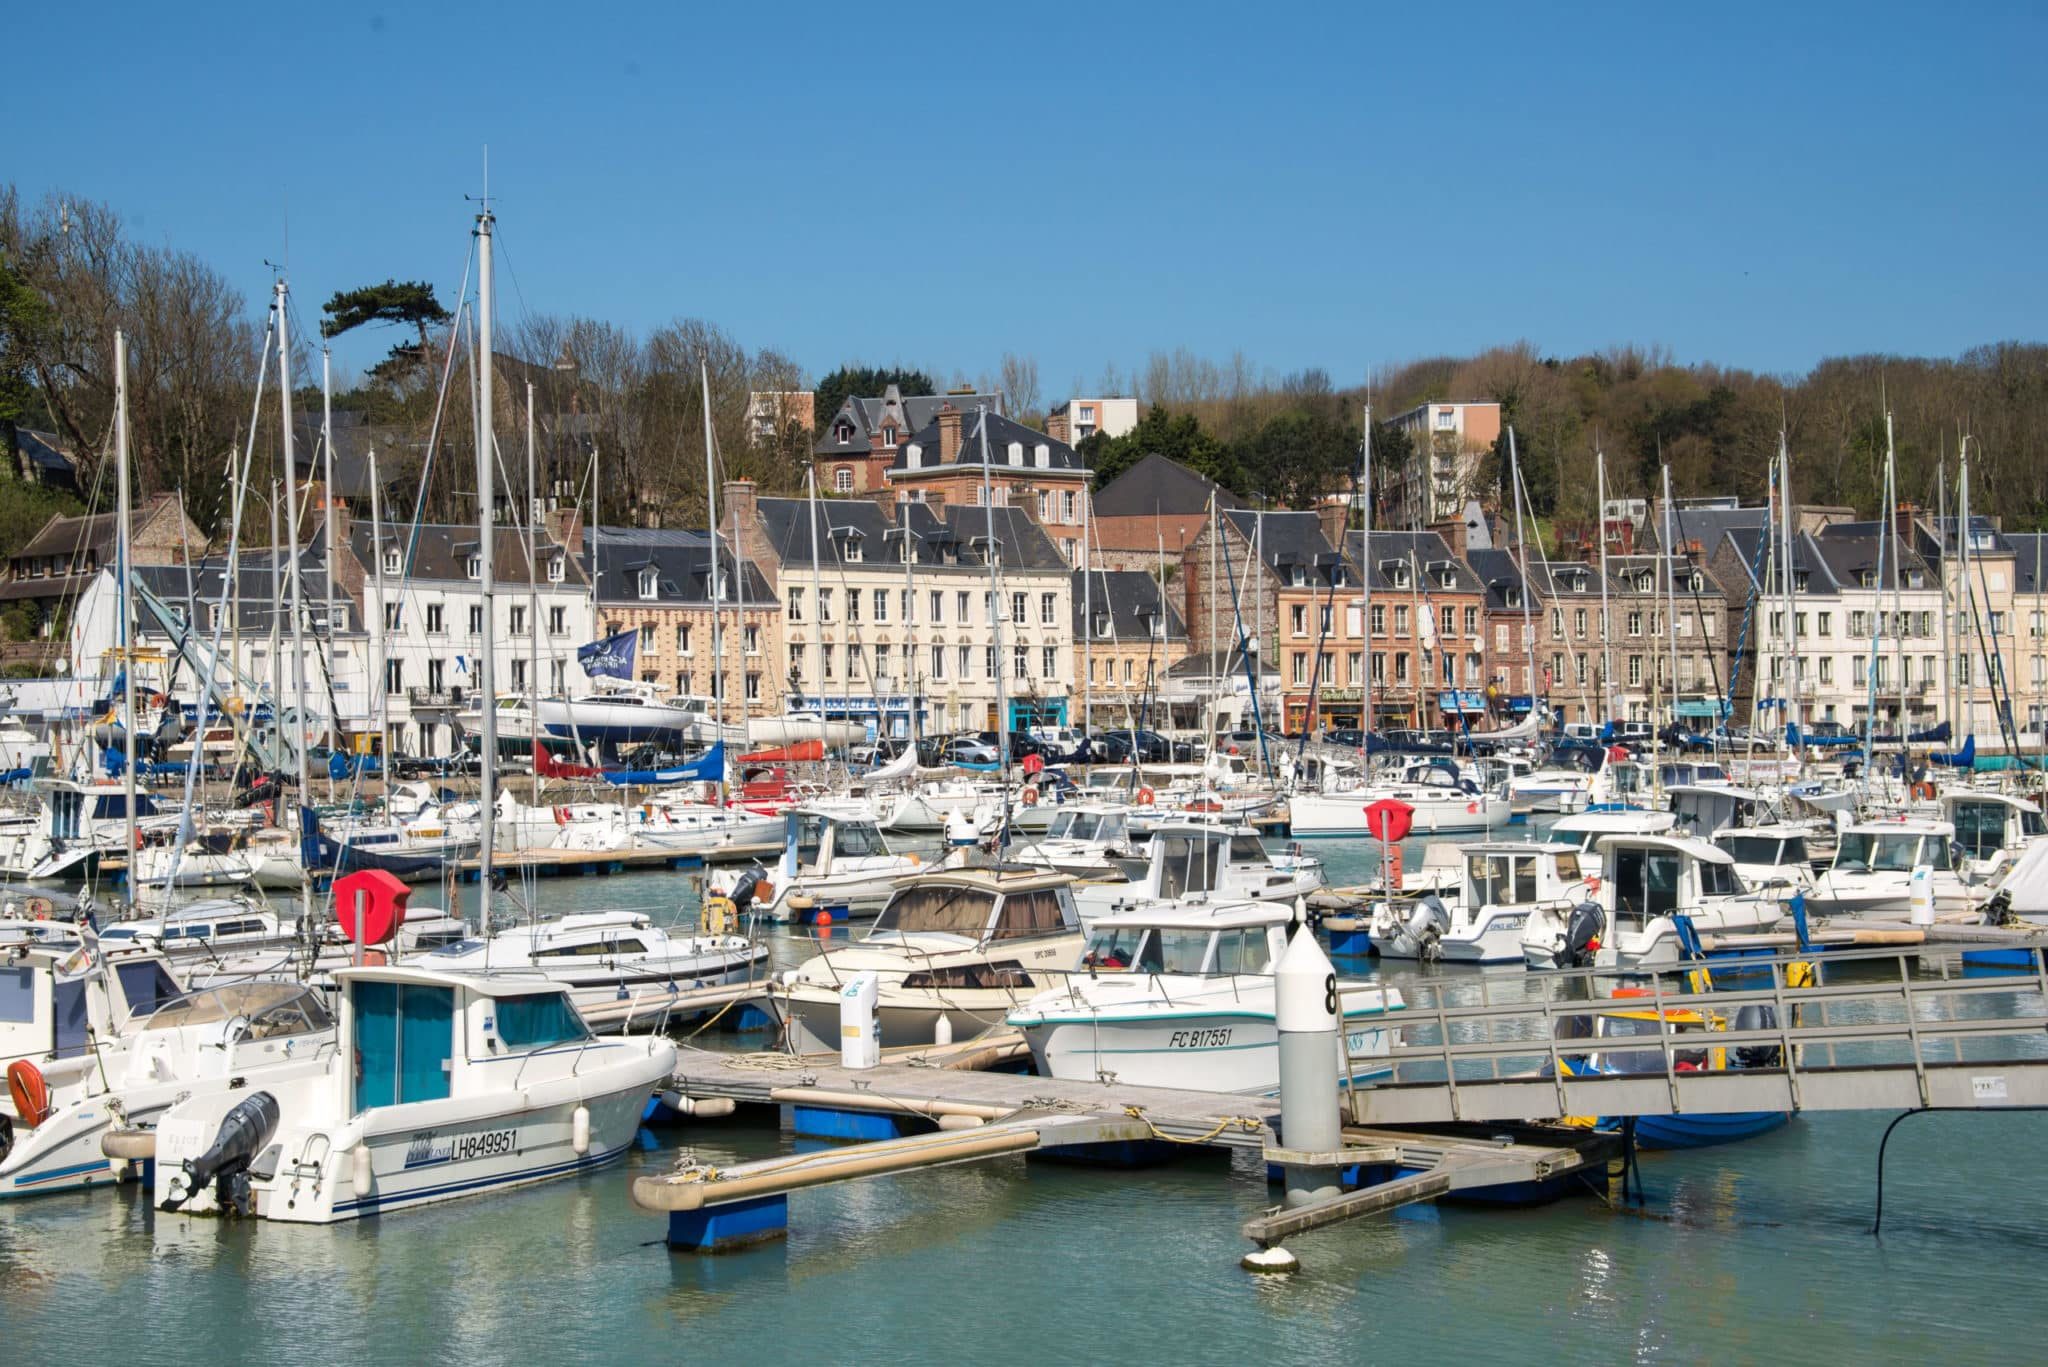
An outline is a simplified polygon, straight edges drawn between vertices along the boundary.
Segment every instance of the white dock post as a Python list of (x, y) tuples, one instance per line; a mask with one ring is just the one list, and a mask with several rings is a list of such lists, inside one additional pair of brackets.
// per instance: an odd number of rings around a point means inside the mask
[[(1338, 1091), (1339, 1032), (1341, 1020), (1334, 967), (1307, 926), (1297, 927), (1276, 969), (1276, 1023), (1278, 1034), (1282, 1138), (1288, 1151), (1332, 1154), (1343, 1147)], [(1291, 1208), (1338, 1195), (1340, 1190), (1338, 1168), (1288, 1165), (1285, 1169), (1285, 1204)]]
[(842, 1066), (848, 1069), (865, 1069), (877, 1067), (881, 1059), (878, 1019), (878, 978), (873, 972), (862, 972), (849, 978), (840, 994), (840, 1011)]

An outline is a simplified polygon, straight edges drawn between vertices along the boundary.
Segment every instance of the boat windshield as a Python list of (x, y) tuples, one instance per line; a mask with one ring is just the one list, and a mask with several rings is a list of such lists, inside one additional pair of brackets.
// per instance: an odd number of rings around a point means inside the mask
[(1742, 890), (1740, 880), (1733, 865), (1700, 859), (1698, 864), (1701, 884), (1701, 895), (1706, 896), (1730, 896), (1739, 894)]
[(1729, 853), (1737, 863), (1760, 866), (1774, 866), (1786, 862), (1783, 857), (1784, 841), (1774, 836), (1721, 834), (1715, 838), (1715, 844)]
[(333, 1020), (317, 994), (297, 984), (276, 982), (249, 982), (224, 986), (191, 994), (160, 1007), (150, 1015), (144, 1028), (153, 1030), (182, 1028), (244, 1018), (249, 1022), (248, 1037), (257, 1039), (301, 1034), (328, 1028)]
[(1956, 841), (1971, 858), (1984, 859), (1996, 855), (2004, 846), (2007, 808), (2002, 803), (1969, 801), (1959, 801), (1952, 804), (1949, 816), (1954, 825)]
[(947, 933), (979, 940), (989, 927), (995, 899), (993, 894), (980, 888), (939, 884), (900, 888), (879, 915), (869, 937), (889, 932), (908, 933)]
[(834, 838), (834, 858), (861, 858), (887, 855), (888, 851), (876, 827), (866, 822), (837, 823)]
[(1161, 834), (1154, 839), (1155, 859), (1161, 870), (1160, 895), (1165, 898), (1176, 898), (1195, 893), (1209, 892), (1215, 890), (1223, 845), (1223, 840), (1180, 834)]
[[(1138, 927), (1107, 927), (1096, 931), (1083, 958), (1083, 966), (1114, 970), (1134, 969), (1148, 974), (1198, 975), (1204, 972), (1213, 933), (1199, 930)], [(1240, 943), (1236, 952), (1242, 956), (1244, 948)]]
[(1948, 842), (1937, 837), (1925, 837), (1915, 832), (1877, 833), (1851, 831), (1842, 836), (1833, 868), (1858, 873), (1881, 872), (1909, 872), (1920, 862), (1925, 862), (1939, 872), (1950, 868)]
[(1261, 927), (1222, 930), (1217, 934), (1214, 971), (1223, 974), (1263, 974), (1269, 971), (1270, 945), (1267, 929)]
[(1519, 856), (1474, 854), (1467, 857), (1467, 872), (1475, 905), (1516, 905), (1530, 903), (1536, 901), (1536, 872), (1534, 856)]

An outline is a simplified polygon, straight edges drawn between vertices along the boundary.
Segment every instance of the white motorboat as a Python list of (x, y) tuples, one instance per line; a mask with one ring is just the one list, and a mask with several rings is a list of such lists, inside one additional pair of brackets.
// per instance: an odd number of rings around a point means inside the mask
[(1926, 868), (1935, 915), (1978, 911), (1989, 897), (1991, 886), (1972, 884), (1958, 866), (1954, 827), (1944, 821), (1900, 817), (1843, 825), (1831, 866), (1819, 875), (1807, 897), (1807, 908), (1816, 915), (1844, 915), (1883, 920), (1906, 920), (1910, 917), (1914, 870)]
[(809, 1052), (839, 1049), (841, 991), (858, 973), (876, 976), (878, 1022), (883, 1045), (928, 1044), (936, 1040), (941, 1018), (951, 1039), (966, 1040), (1000, 1025), (1009, 1011), (1078, 965), (1083, 939), (1067, 876), (1038, 869), (965, 867), (936, 869), (902, 880), (872, 928), (856, 943), (819, 955), (789, 973), (772, 1000), (789, 1021), (797, 1048)]
[(225, 1093), (198, 1093), (170, 1108), (157, 1123), (153, 1203), (165, 1210), (214, 1215), (230, 1209), (263, 1219), (322, 1224), (393, 1212), (575, 1174), (617, 1159), (629, 1148), (649, 1098), (675, 1071), (676, 1046), (656, 1035), (603, 1039), (592, 1036), (564, 988), (530, 975), (476, 975), (436, 971), (416, 965), (349, 968), (338, 973), (339, 1043), (319, 1073)]
[(1309, 856), (1270, 857), (1254, 830), (1182, 819), (1157, 825), (1139, 856), (1121, 862), (1131, 881), (1088, 883), (1076, 888), (1075, 898), (1086, 926), (1105, 915), (1194, 898), (1212, 901), (1252, 900), (1291, 903), (1327, 885), (1322, 862)]
[(288, 1077), (312, 1075), (329, 1067), (335, 1039), (333, 1022), (318, 992), (302, 984), (252, 981), (181, 996), (157, 1007), (133, 1031), (96, 1044), (89, 1052), (36, 1068), (49, 1097), (38, 1117), (10, 1116), (11, 1137), (0, 1133), (0, 1199), (80, 1187), (136, 1177), (148, 1146), (126, 1148), (108, 1139), (109, 1127), (149, 1127), (174, 1104), (202, 1093), (247, 1095), (245, 1088), (259, 1088)]
[[(897, 880), (922, 868), (922, 860), (915, 854), (892, 855), (871, 818), (825, 804), (806, 804), (783, 814), (783, 852), (769, 883), (756, 892), (757, 913), (779, 922), (816, 924), (874, 915), (886, 904)], [(716, 871), (708, 881), (712, 891), (727, 895), (744, 873), (735, 867)]]
[(1079, 803), (1059, 808), (1043, 837), (1013, 847), (1009, 855), (1019, 863), (1064, 872), (1083, 878), (1122, 878), (1129, 860), (1136, 855), (1127, 808), (1096, 803)]
[(565, 988), (584, 1019), (599, 1031), (627, 1029), (659, 1021), (674, 1013), (674, 998), (680, 991), (749, 980), (764, 973), (770, 954), (765, 946), (738, 935), (691, 935), (655, 925), (644, 912), (615, 911), (571, 914), (537, 924), (509, 927), (482, 939), (469, 939), (443, 946), (413, 961), (441, 972), (494, 975), (530, 975)]
[(865, 722), (829, 719), (816, 710), (793, 709), (776, 716), (749, 719), (746, 725), (746, 741), (753, 747), (779, 747), (799, 745), (807, 741), (820, 741), (829, 749), (839, 749), (862, 743), (867, 735)]
[(1485, 842), (1457, 847), (1464, 863), (1460, 885), (1449, 899), (1428, 894), (1409, 902), (1376, 903), (1370, 927), (1373, 949), (1385, 958), (1487, 964), (1524, 962), (1523, 934), (1531, 912), (1539, 906), (1562, 912), (1594, 892), (1575, 850), (1560, 845), (1530, 842)]
[(1734, 861), (1737, 874), (1745, 886), (1767, 891), (1781, 888), (1786, 895), (1811, 892), (1816, 876), (1808, 843), (1813, 829), (1805, 824), (1781, 822), (1723, 828), (1711, 837), (1711, 843), (1728, 852)]
[[(1606, 925), (1594, 959), (1595, 966), (1626, 970), (1675, 964), (1682, 958), (1678, 917), (1684, 916), (1698, 935), (1758, 933), (1771, 930), (1785, 917), (1786, 890), (1752, 891), (1742, 884), (1729, 851), (1695, 839), (1674, 836), (1608, 835), (1598, 842), (1604, 865), (1595, 899)], [(1522, 940), (1525, 962), (1537, 969), (1564, 966), (1575, 904), (1537, 906), (1530, 911)]]
[(236, 886), (297, 889), (301, 884), (297, 839), (292, 832), (278, 827), (224, 824), (200, 829), (181, 849), (175, 844), (175, 833), (147, 841), (130, 858), (130, 882), (137, 887), (215, 888)]
[(1567, 846), (1577, 851), (1582, 872), (1588, 876), (1597, 876), (1601, 871), (1603, 859), (1599, 843), (1604, 836), (1616, 834), (1660, 834), (1676, 831), (1677, 819), (1672, 812), (1632, 808), (1585, 811), (1561, 817), (1547, 828), (1540, 837), (1546, 843)]
[[(1024, 1031), (1039, 1073), (1055, 1078), (1215, 1092), (1267, 1094), (1277, 1090), (1279, 1067), (1273, 970), (1287, 946), (1292, 913), (1274, 904), (1237, 901), (1159, 906), (1102, 917), (1091, 930), (1080, 973), (1030, 999), (1008, 1015), (1008, 1022)], [(1399, 991), (1367, 983), (1334, 980), (1343, 1018), (1344, 1047), (1336, 1061), (1339, 1073), (1362, 1081), (1391, 1073), (1390, 1051), (1398, 1032), (1391, 1017), (1405, 1006)]]
[(298, 922), (280, 918), (275, 912), (244, 898), (210, 898), (164, 909), (156, 915), (114, 922), (100, 931), (99, 938), (106, 948), (140, 945), (161, 951), (178, 971), (194, 960), (218, 961), (224, 957), (292, 950), (301, 942)]
[(1395, 800), (1412, 808), (1411, 830), (1419, 835), (1485, 831), (1508, 820), (1510, 805), (1506, 797), (1483, 790), (1448, 760), (1426, 759), (1407, 765), (1393, 780), (1370, 782), (1345, 793), (1297, 793), (1289, 799), (1290, 833), (1296, 837), (1361, 836), (1369, 834), (1364, 812), (1377, 801)]
[(1944, 816), (1953, 829), (1966, 875), (1980, 884), (2000, 881), (2026, 848), (2048, 834), (2048, 824), (2037, 801), (1993, 790), (1968, 787), (1951, 787), (1937, 797)]

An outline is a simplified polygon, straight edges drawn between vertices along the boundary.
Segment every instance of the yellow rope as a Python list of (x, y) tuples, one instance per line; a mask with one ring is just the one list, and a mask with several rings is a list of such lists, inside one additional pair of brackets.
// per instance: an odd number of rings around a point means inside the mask
[(1264, 1122), (1257, 1117), (1239, 1116), (1227, 1116), (1220, 1119), (1215, 1126), (1201, 1136), (1191, 1138), (1172, 1135), (1162, 1131), (1146, 1115), (1142, 1106), (1126, 1105), (1123, 1109), (1125, 1116), (1144, 1122), (1154, 1138), (1171, 1143), (1187, 1145), (1207, 1144), (1228, 1129), (1237, 1128), (1247, 1133), (1258, 1133), (1265, 1128)]

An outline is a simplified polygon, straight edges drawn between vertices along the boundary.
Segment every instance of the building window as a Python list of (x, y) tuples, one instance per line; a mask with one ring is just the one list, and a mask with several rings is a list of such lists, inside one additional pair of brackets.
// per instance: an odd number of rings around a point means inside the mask
[[(970, 646), (962, 644), (956, 647), (956, 661), (958, 677), (963, 680), (969, 678), (970, 668)], [(988, 673), (992, 679), (994, 675), (993, 663), (991, 660)]]
[(1374, 604), (1371, 609), (1371, 633), (1375, 636), (1386, 636), (1386, 613), (1384, 605)]
[(386, 661), (386, 690), (390, 693), (403, 692), (404, 661), (399, 659), (391, 659)]
[(678, 624), (675, 629), (675, 649), (677, 654), (687, 656), (692, 654), (692, 627), (688, 624)]
[(1021, 625), (1026, 619), (1026, 595), (1021, 592), (1013, 592), (1010, 597), (1010, 611), (1007, 621)]
[(384, 623), (386, 631), (395, 631), (399, 629), (400, 624), (401, 604), (397, 602), (386, 602), (384, 606)]
[(854, 491), (854, 472), (850, 466), (839, 466), (834, 473), (834, 488), (836, 492), (847, 493)]
[(1041, 594), (1041, 604), (1040, 621), (1042, 625), (1053, 625), (1056, 621), (1056, 595), (1050, 592)]
[(1038, 516), (1041, 523), (1051, 521), (1051, 491), (1039, 491), (1038, 496)]
[(438, 693), (444, 690), (445, 682), (445, 662), (437, 658), (428, 661), (428, 688), (430, 692)]
[(756, 671), (746, 672), (744, 686), (746, 701), (760, 701), (761, 693), (761, 674)]
[(969, 623), (970, 609), (970, 596), (968, 591), (957, 591), (955, 596), (956, 602), (956, 609), (955, 618), (956, 622), (963, 625)]
[(566, 578), (566, 558), (562, 556), (555, 556), (549, 562), (547, 578), (552, 582), (561, 583)]
[(884, 642), (875, 644), (874, 650), (875, 672), (878, 681), (889, 676), (892, 663), (892, 644)]
[(469, 634), (475, 636), (481, 633), (483, 622), (483, 610), (481, 604), (473, 604), (468, 606), (467, 617)]
[(1292, 682), (1297, 685), (1304, 685), (1307, 681), (1307, 653), (1298, 651), (1291, 654), (1291, 672)]
[(863, 562), (863, 551), (861, 538), (854, 536), (849, 536), (844, 539), (843, 546), (843, 558), (845, 563), (859, 564)]
[(399, 574), (402, 567), (402, 557), (400, 551), (394, 547), (386, 550), (383, 557), (383, 567), (386, 574)]
[(1050, 681), (1056, 677), (1057, 651), (1054, 646), (1043, 646), (1041, 650), (1041, 679)]
[(652, 600), (657, 597), (659, 584), (657, 571), (652, 568), (646, 568), (639, 572), (638, 593), (641, 600)]
[(820, 646), (821, 679), (827, 681), (833, 680), (835, 676), (834, 649), (832, 645), (826, 644)]
[(1026, 647), (1019, 645), (1013, 647), (1012, 674), (1014, 678), (1023, 679), (1028, 677), (1028, 653)]
[(938, 625), (943, 623), (943, 605), (944, 597), (942, 591), (930, 591), (929, 596), (929, 615), (931, 624)]
[(800, 680), (803, 675), (803, 670), (805, 647), (801, 645), (793, 644), (788, 647), (788, 670), (791, 680)]
[(1450, 432), (1456, 430), (1456, 411), (1451, 408), (1440, 408), (1436, 414), (1436, 429), (1441, 432)]
[(1408, 606), (1402, 605), (1397, 605), (1394, 614), (1394, 633), (1396, 637), (1407, 637), (1410, 633), (1410, 610)]
[(426, 629), (429, 635), (440, 635), (444, 630), (444, 605), (438, 602), (433, 602), (426, 605)]
[(1640, 637), (1643, 633), (1643, 613), (1638, 609), (1632, 609), (1627, 613), (1626, 622), (1627, 635)]
[(524, 634), (526, 625), (525, 607), (521, 605), (513, 605), (509, 610), (509, 632), (515, 636)]
[[(984, 677), (994, 679), (997, 674), (997, 655), (995, 646), (989, 645), (984, 648), (984, 663), (983, 667)], [(963, 677), (965, 671), (963, 666)]]
[(1328, 638), (1333, 629), (1333, 609), (1331, 605), (1325, 604), (1319, 608), (1319, 631), (1322, 637)]
[(566, 630), (566, 610), (564, 606), (558, 605), (552, 605), (549, 609), (549, 634), (558, 635), (563, 634)]
[(1296, 604), (1290, 606), (1290, 628), (1293, 635), (1298, 637), (1307, 635), (1307, 610), (1305, 605)]
[(872, 595), (872, 620), (878, 623), (886, 623), (889, 619), (889, 608), (888, 591), (880, 589), (875, 589)]
[(1439, 672), (1442, 683), (1448, 686), (1454, 686), (1456, 682), (1456, 664), (1455, 657), (1446, 652), (1441, 655), (1439, 662)]
[(1639, 686), (1643, 680), (1643, 657), (1639, 655), (1629, 655), (1627, 669), (1628, 681), (1631, 686)]
[(467, 558), (467, 576), (474, 579), (481, 578), (481, 568), (482, 564), (481, 555), (473, 554)]
[(1062, 495), (1062, 521), (1070, 524), (1077, 521), (1077, 494), (1073, 491), (1065, 491)]
[(817, 594), (818, 620), (822, 623), (829, 623), (833, 621), (832, 606), (832, 590), (828, 588), (819, 588)]
[(1574, 610), (1574, 635), (1582, 640), (1587, 636), (1588, 624), (1588, 610), (1582, 607)]
[(846, 619), (849, 623), (857, 623), (861, 621), (861, 595), (858, 589), (848, 589), (846, 599), (847, 612)]
[(1467, 606), (1464, 610), (1465, 635), (1470, 638), (1477, 638), (1480, 634), (1477, 606)]
[(1456, 633), (1456, 609), (1446, 606), (1440, 610), (1440, 635), (1446, 638), (1454, 637)]
[(1410, 655), (1404, 652), (1394, 654), (1395, 680), (1396, 685), (1406, 685), (1409, 680)]
[(803, 589), (796, 587), (791, 587), (788, 592), (787, 609), (788, 620), (792, 622), (800, 622), (804, 621), (803, 610)]

